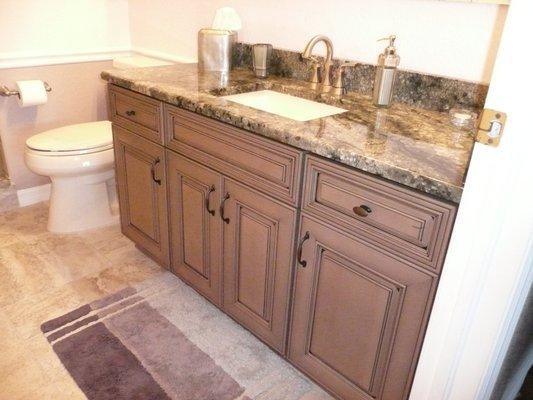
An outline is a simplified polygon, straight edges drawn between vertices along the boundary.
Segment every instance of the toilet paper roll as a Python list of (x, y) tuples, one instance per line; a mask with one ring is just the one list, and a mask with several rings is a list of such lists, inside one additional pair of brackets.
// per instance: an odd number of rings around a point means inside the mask
[(47, 94), (44, 82), (40, 80), (27, 80), (25, 81), (17, 81), (16, 84), (19, 95), (18, 102), (21, 107), (27, 107), (39, 105), (47, 103)]

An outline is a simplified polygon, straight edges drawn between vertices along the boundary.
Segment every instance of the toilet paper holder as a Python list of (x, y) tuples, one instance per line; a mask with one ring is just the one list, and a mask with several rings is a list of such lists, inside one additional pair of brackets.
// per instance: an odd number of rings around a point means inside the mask
[[(18, 96), (20, 99), (20, 95), (19, 91), (15, 90), (11, 90), (6, 86), (4, 85), (0, 85), (0, 96), (8, 97), (9, 96)], [(53, 90), (47, 82), (44, 82), (45, 89), (47, 92), (51, 92)]]

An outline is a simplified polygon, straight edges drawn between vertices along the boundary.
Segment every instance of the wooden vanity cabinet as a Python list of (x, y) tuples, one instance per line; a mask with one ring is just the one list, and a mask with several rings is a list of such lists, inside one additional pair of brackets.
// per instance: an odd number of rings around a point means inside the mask
[(405, 400), (408, 396), (453, 224), (456, 206), (332, 161), (304, 153), (297, 149), (170, 105), (112, 86), (110, 96), (122, 229), (125, 235), (194, 288), (338, 398), (354, 400)]
[(222, 196), (222, 176), (213, 170), (173, 152), (167, 150), (167, 162), (169, 197), (169, 215), (171, 235), (171, 247), (172, 253), (171, 270), (215, 304), (221, 305), (222, 259), (222, 221), (218, 214)]
[(253, 332), (278, 352), (284, 354), (290, 287), (290, 281), (296, 221), (296, 209), (270, 198), (235, 181), (225, 178), (223, 202), (220, 209), (224, 224), (224, 310), (230, 315)]
[(169, 262), (169, 250), (167, 212), (167, 188), (165, 166), (165, 152), (163, 147), (114, 124), (113, 129), (116, 173), (122, 232), (162, 265), (168, 268)]
[(299, 368), (341, 399), (352, 399), (363, 400), (380, 399), (397, 400), (406, 398), (410, 385), (437, 281), (435, 277), (402, 262), (373, 245), (310, 216), (304, 215), (301, 222), (298, 260), (296, 266), (291, 327), (288, 358)]

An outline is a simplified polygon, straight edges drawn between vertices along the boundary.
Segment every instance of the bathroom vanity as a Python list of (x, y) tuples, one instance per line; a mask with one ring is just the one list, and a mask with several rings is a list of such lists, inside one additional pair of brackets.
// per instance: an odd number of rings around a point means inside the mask
[(166, 67), (104, 72), (102, 76), (109, 81), (110, 118), (113, 122), (116, 172), (123, 232), (142, 249), (339, 399), (407, 399), (447, 248), (473, 140), (470, 134), (453, 129), (444, 113), (400, 106), (387, 111), (374, 109), (369, 98), (353, 96), (343, 100), (322, 98), (350, 111), (344, 114), (300, 123), (226, 101), (219, 96), (265, 88), (309, 98), (312, 94), (303, 83), (281, 78), (259, 81), (248, 71), (233, 71), (229, 81), (221, 82), (221, 76), (199, 74), (191, 64)]

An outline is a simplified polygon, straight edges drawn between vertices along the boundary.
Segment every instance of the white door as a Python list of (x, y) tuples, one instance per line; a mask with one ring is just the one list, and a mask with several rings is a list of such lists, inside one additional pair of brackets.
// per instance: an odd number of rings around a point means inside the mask
[(489, 92), (486, 107), (506, 112), (508, 120), (500, 146), (495, 149), (476, 143), (466, 182), (463, 196), (416, 375), (410, 400), (485, 400), (489, 397), (516, 322), (532, 280), (533, 206), (533, 81), (533, 60), (530, 39), (533, 35), (533, 1), (513, 0), (509, 10)]

